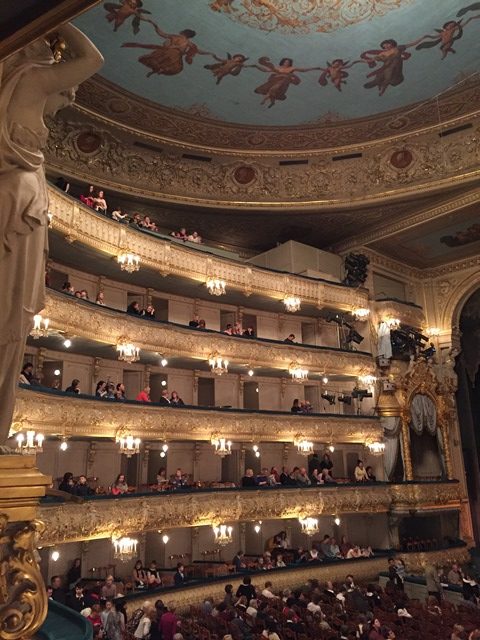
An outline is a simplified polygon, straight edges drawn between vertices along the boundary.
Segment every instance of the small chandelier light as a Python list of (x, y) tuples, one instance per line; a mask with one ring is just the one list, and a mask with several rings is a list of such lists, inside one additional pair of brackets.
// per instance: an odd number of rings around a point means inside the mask
[(165, 458), (168, 451), (168, 444), (164, 443), (162, 446), (161, 450), (160, 455), (161, 458)]
[(385, 448), (385, 442), (375, 441), (374, 442), (368, 443), (367, 446), (371, 455), (375, 456), (379, 456), (384, 454)]
[(427, 334), (430, 338), (435, 337), (439, 337), (441, 332), (439, 328), (437, 327), (431, 327), (427, 329)]
[(220, 296), (226, 294), (226, 283), (223, 279), (212, 277), (208, 277), (206, 283), (207, 289), (211, 295)]
[(252, 447), (255, 454), (255, 457), (259, 458), (260, 457), (260, 453), (259, 446), (255, 444), (255, 445)]
[(355, 318), (360, 321), (365, 321), (368, 317), (371, 311), (367, 308), (358, 308), (352, 311)]
[(212, 372), (216, 375), (220, 376), (224, 374), (224, 373), (228, 373), (228, 369), (229, 361), (221, 356), (217, 352), (211, 354), (208, 361)]
[(336, 526), (340, 526), (341, 522), (341, 520), (339, 516), (337, 514), (334, 519), (334, 523)]
[(214, 453), (222, 458), (227, 456), (231, 454), (232, 442), (225, 438), (214, 435), (211, 439), (211, 443), (215, 448)]
[(315, 535), (319, 532), (318, 519), (311, 517), (305, 518), (298, 518), (301, 525), (302, 531), (305, 535), (311, 536)]
[(228, 526), (224, 524), (221, 524), (217, 526), (213, 526), (213, 530), (215, 537), (215, 542), (221, 546), (224, 546), (232, 543), (233, 541), (232, 533), (233, 533), (233, 526)]
[(304, 382), (308, 379), (308, 375), (309, 371), (303, 368), (296, 362), (292, 362), (289, 367), (289, 372), (294, 382), (300, 383)]
[(30, 334), (34, 339), (38, 339), (42, 337), (48, 337), (49, 333), (48, 330), (50, 322), (49, 318), (45, 318), (38, 314), (33, 317), (34, 322), (34, 326), (30, 333)]
[(125, 251), (117, 256), (117, 260), (120, 265), (122, 271), (126, 271), (128, 273), (132, 273), (140, 270), (140, 262), (141, 260), (139, 256), (129, 251)]
[(114, 558), (119, 560), (123, 562), (127, 562), (134, 559), (137, 555), (137, 550), (138, 540), (127, 537), (122, 537), (120, 538), (112, 538), (112, 542), (114, 547)]
[(327, 449), (328, 449), (330, 453), (334, 453), (335, 449), (334, 445), (333, 444), (329, 444), (331, 445), (328, 445)]
[(284, 305), (287, 312), (294, 313), (300, 310), (301, 306), (301, 300), (299, 297), (291, 295), (286, 295), (283, 300)]
[(43, 452), (43, 444), (45, 437), (42, 433), (37, 433), (33, 430), (27, 430), (26, 434), (21, 432), (17, 434), (16, 439), (17, 443), (16, 452), (21, 454), (28, 455), (35, 454)]
[(375, 384), (377, 380), (376, 376), (370, 375), (362, 375), (364, 376), (359, 376), (358, 379), (359, 383), (364, 385), (367, 386), (371, 386)]
[(297, 436), (294, 442), (297, 448), (299, 454), (307, 456), (313, 454), (314, 450), (314, 446), (312, 441), (308, 441), (302, 436)]
[(255, 524), (254, 529), (255, 533), (259, 534), (261, 530), (262, 521), (260, 520)]
[(140, 449), (141, 442), (140, 438), (135, 438), (131, 435), (126, 435), (117, 437), (117, 441), (119, 445), (120, 453), (126, 455), (127, 459), (139, 453)]
[(59, 446), (59, 449), (63, 452), (67, 450), (68, 448), (68, 442), (66, 437), (63, 437)]
[(162, 537), (162, 542), (165, 544), (167, 544), (169, 540), (169, 536), (166, 534), (165, 533)]
[(401, 323), (400, 319), (390, 317), (383, 320), (388, 325), (391, 330), (393, 330), (399, 327)]
[(119, 353), (118, 358), (119, 361), (124, 361), (128, 363), (132, 363), (138, 361), (139, 357), (140, 349), (125, 339), (123, 339), (117, 344), (116, 349)]

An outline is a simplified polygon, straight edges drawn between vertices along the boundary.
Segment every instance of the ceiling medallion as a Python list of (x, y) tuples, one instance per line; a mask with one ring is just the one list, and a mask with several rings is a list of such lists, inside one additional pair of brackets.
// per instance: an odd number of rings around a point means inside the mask
[(330, 32), (382, 16), (403, 5), (410, 4), (413, 0), (371, 0), (367, 2), (358, 2), (358, 0), (347, 0), (327, 3), (323, 0), (210, 0), (210, 8), (217, 12), (226, 14), (229, 18), (255, 28), (267, 31), (276, 30), (285, 33), (297, 33)]
[(393, 152), (390, 158), (390, 162), (394, 168), (399, 169), (405, 169), (411, 164), (413, 160), (413, 156), (411, 152), (407, 149), (403, 148)]
[(236, 168), (233, 173), (233, 177), (236, 182), (242, 186), (247, 185), (252, 182), (256, 179), (256, 172), (254, 168), (246, 165), (243, 165)]

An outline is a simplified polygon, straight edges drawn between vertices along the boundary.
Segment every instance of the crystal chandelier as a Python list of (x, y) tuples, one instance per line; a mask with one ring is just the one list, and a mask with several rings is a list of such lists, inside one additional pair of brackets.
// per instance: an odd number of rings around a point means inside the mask
[(311, 517), (305, 518), (298, 518), (301, 525), (302, 531), (305, 535), (311, 536), (315, 535), (319, 532), (318, 519)]
[(120, 265), (122, 271), (127, 271), (125, 272), (132, 273), (140, 270), (140, 256), (128, 251), (122, 253), (117, 256), (117, 260)]
[(297, 447), (298, 453), (307, 456), (313, 454), (314, 450), (314, 446), (312, 441), (308, 441), (302, 436), (296, 436), (294, 443)]
[(228, 526), (224, 524), (221, 524), (217, 526), (213, 526), (213, 530), (215, 537), (215, 542), (221, 546), (227, 545), (233, 542), (232, 531), (233, 533), (233, 526)]
[(370, 310), (367, 308), (358, 308), (352, 311), (353, 314), (356, 319), (362, 321), (366, 320), (370, 313)]
[(295, 313), (300, 310), (301, 304), (301, 300), (299, 297), (291, 295), (286, 295), (283, 300), (284, 305), (287, 312)]
[(214, 453), (222, 458), (227, 456), (231, 454), (232, 442), (225, 438), (216, 436), (212, 436), (211, 440), (211, 444), (215, 447)]
[(135, 438), (131, 435), (126, 435), (124, 436), (118, 436), (117, 441), (119, 445), (120, 453), (126, 455), (127, 459), (139, 453), (141, 441), (140, 438)]
[(114, 547), (114, 558), (119, 560), (123, 562), (127, 562), (136, 558), (137, 554), (137, 550), (138, 540), (127, 537), (122, 537), (120, 538), (112, 538), (112, 542)]
[(294, 382), (300, 383), (304, 382), (308, 379), (308, 375), (309, 371), (303, 368), (296, 362), (292, 362), (289, 367), (289, 372)]
[(16, 451), (18, 453), (27, 455), (41, 453), (43, 450), (43, 442), (45, 437), (42, 433), (37, 433), (33, 430), (28, 430), (26, 434), (18, 433), (16, 437), (17, 444)]
[(369, 450), (370, 454), (374, 456), (378, 456), (383, 455), (383, 454), (385, 450), (385, 443), (383, 442), (377, 441), (373, 441), (375, 442), (367, 443), (367, 447)]
[(400, 319), (391, 317), (385, 319), (384, 322), (388, 325), (391, 330), (393, 330), (399, 327), (401, 323)]
[(375, 384), (377, 380), (376, 376), (370, 375), (366, 375), (362, 376), (359, 376), (358, 381), (362, 384), (367, 386), (371, 386)]
[(38, 339), (42, 337), (48, 337), (49, 333), (48, 331), (50, 320), (41, 316), (42, 315), (38, 314), (33, 317), (34, 322), (34, 326), (30, 333), (30, 334), (34, 339)]
[(119, 353), (118, 358), (119, 361), (124, 361), (128, 363), (132, 363), (139, 360), (139, 355), (140, 349), (131, 343), (130, 344), (127, 340), (123, 340), (117, 344), (116, 349)]
[(224, 373), (228, 373), (228, 369), (229, 361), (221, 356), (217, 352), (211, 354), (208, 361), (212, 372), (216, 375), (220, 376)]
[(207, 289), (211, 295), (220, 296), (226, 294), (226, 283), (223, 279), (212, 277), (208, 277), (206, 283)]

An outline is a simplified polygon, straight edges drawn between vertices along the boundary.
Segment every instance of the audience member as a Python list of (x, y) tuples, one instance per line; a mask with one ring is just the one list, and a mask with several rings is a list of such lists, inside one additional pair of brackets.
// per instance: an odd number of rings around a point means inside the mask
[(295, 342), (295, 334), (291, 333), (292, 334), (289, 334), (287, 338), (286, 337), (284, 341), (285, 343), (294, 344)]
[(80, 382), (78, 379), (74, 379), (69, 387), (68, 386), (65, 390), (66, 393), (80, 394)]
[(74, 484), (73, 474), (70, 472), (65, 472), (63, 478), (58, 487), (60, 491), (63, 491), (70, 494), (74, 493), (74, 488), (75, 482)]
[(243, 336), (250, 338), (255, 338), (256, 336), (254, 329), (252, 326), (247, 327), (243, 332)]
[(366, 474), (366, 481), (369, 482), (376, 482), (376, 477), (371, 466), (367, 466), (365, 470)]
[(167, 610), (161, 617), (159, 626), (161, 631), (162, 640), (174, 640), (177, 630), (178, 621), (177, 617), (175, 613), (176, 609), (175, 603), (171, 602), (167, 606)]
[(161, 396), (159, 400), (159, 404), (163, 406), (170, 406), (171, 402), (168, 396), (169, 396), (168, 391), (167, 389), (163, 389), (162, 392)]
[(245, 597), (247, 602), (256, 597), (256, 593), (255, 589), (251, 583), (251, 580), (250, 576), (244, 576), (242, 583), (238, 588), (236, 593), (236, 597), (239, 598), (243, 596)]
[(291, 409), (291, 413), (300, 413), (302, 412), (302, 408), (301, 408), (299, 399), (294, 399), (293, 402)]
[(172, 391), (170, 402), (172, 406), (184, 406), (184, 402), (183, 401), (179, 396), (177, 392), (178, 391)]
[(193, 328), (197, 328), (199, 325), (200, 319), (198, 314), (194, 314), (194, 317), (190, 321), (188, 326)]
[(33, 364), (30, 362), (26, 362), (23, 367), (20, 374), (19, 381), (22, 384), (26, 384), (33, 385), (35, 380), (33, 370)]
[(71, 566), (66, 575), (67, 579), (68, 588), (73, 589), (81, 579), (81, 558), (75, 558)]
[(74, 295), (75, 291), (74, 287), (72, 285), (69, 281), (67, 281), (63, 284), (62, 288), (62, 292), (63, 292), (69, 295)]
[(76, 484), (73, 489), (73, 494), (80, 497), (85, 497), (93, 494), (94, 492), (88, 484), (87, 479), (85, 475), (80, 475)]
[(197, 231), (195, 231), (187, 237), (188, 241), (195, 243), (200, 244), (202, 243), (202, 239), (200, 235), (199, 235)]
[(462, 586), (463, 574), (457, 563), (453, 563), (450, 570), (447, 575), (448, 583), (456, 585)]
[(111, 493), (115, 496), (127, 494), (129, 489), (124, 474), (119, 474), (114, 482), (111, 486)]
[(105, 306), (104, 295), (105, 294), (101, 291), (97, 293), (96, 300), (96, 304), (101, 306)]
[(118, 222), (128, 222), (128, 217), (127, 213), (123, 213), (120, 207), (117, 207), (112, 213), (111, 215), (113, 220), (117, 221)]
[(124, 384), (121, 382), (116, 384), (115, 399), (118, 401), (125, 401), (126, 399), (125, 388)]
[(186, 228), (181, 228), (179, 231), (175, 232), (171, 232), (171, 236), (177, 239), (185, 241), (188, 239), (188, 235), (186, 231)]
[(138, 402), (149, 403), (151, 402), (150, 395), (150, 386), (146, 385), (143, 389), (136, 397), (136, 401)]
[(127, 307), (126, 313), (132, 315), (141, 316), (142, 312), (141, 311), (140, 306), (138, 301), (132, 301)]
[(125, 618), (121, 610), (121, 603), (114, 601), (110, 610), (106, 618), (104, 629), (106, 636), (109, 640), (123, 640), (125, 629)]
[(56, 575), (51, 578), (50, 584), (52, 588), (52, 599), (62, 604), (66, 604), (67, 595), (63, 587), (62, 583), (62, 579), (60, 575)]
[(150, 564), (146, 572), (148, 586), (151, 590), (162, 586), (162, 581), (155, 559)]
[(86, 194), (80, 196), (80, 200), (87, 206), (91, 208), (93, 208), (95, 203), (95, 194), (94, 185), (89, 185), (88, 189)]
[(354, 473), (354, 477), (356, 482), (366, 482), (367, 480), (367, 476), (363, 461), (359, 459), (355, 468)]
[(183, 563), (179, 562), (178, 564), (177, 562), (177, 569), (174, 575), (174, 584), (175, 586), (179, 586), (183, 585), (186, 581), (185, 570)]
[(142, 589), (146, 587), (147, 580), (146, 577), (146, 573), (141, 560), (140, 559), (136, 561), (133, 571), (132, 576), (135, 588), (138, 589)]
[(85, 609), (85, 601), (82, 584), (76, 584), (72, 592), (69, 593), (66, 600), (66, 604), (72, 609), (78, 613)]
[(151, 320), (155, 320), (155, 309), (152, 304), (148, 304), (146, 308), (142, 310), (142, 316), (147, 319)]
[(145, 601), (142, 606), (142, 612), (143, 614), (140, 620), (136, 626), (133, 636), (136, 639), (146, 640), (150, 640), (150, 633), (153, 619), (155, 618), (155, 610), (150, 601)]
[(94, 209), (98, 212), (105, 214), (107, 213), (107, 204), (104, 196), (104, 192), (105, 191), (101, 190), (98, 192), (98, 196), (93, 198), (94, 204)]

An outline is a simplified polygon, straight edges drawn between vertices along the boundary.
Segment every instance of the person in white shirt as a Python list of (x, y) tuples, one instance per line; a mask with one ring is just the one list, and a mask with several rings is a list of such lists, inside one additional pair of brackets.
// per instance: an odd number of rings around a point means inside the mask
[(246, 610), (246, 614), (250, 616), (254, 619), (256, 618), (257, 614), (257, 610), (258, 604), (256, 599), (251, 599), (249, 603), (249, 605)]
[(277, 556), (276, 563), (276, 567), (278, 568), (282, 568), (286, 567), (286, 564), (283, 559), (283, 555), (282, 554), (278, 554)]
[(321, 614), (321, 608), (319, 604), (319, 596), (316, 594), (314, 594), (311, 601), (309, 602), (306, 609), (314, 614)]
[(128, 217), (127, 214), (122, 212), (120, 208), (116, 209), (112, 212), (112, 219), (116, 221), (122, 221), (126, 219)]
[(368, 481), (368, 478), (367, 473), (362, 460), (358, 460), (357, 463), (357, 467), (356, 465), (354, 473), (355, 481), (358, 482), (364, 482)]
[(135, 630), (134, 634), (134, 638), (141, 640), (145, 640), (149, 637), (152, 621), (155, 616), (155, 610), (151, 603), (152, 602), (147, 601), (142, 604), (143, 615), (138, 624)]
[(268, 581), (265, 583), (265, 587), (262, 592), (262, 596), (269, 599), (277, 598), (277, 597), (271, 590), (272, 586), (272, 582)]

